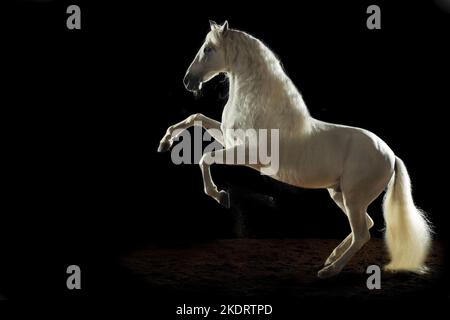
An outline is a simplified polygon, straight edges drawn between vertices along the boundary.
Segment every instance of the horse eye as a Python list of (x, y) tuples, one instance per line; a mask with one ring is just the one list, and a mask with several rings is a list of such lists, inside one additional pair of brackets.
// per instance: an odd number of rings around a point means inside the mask
[(204, 53), (207, 54), (211, 52), (212, 50), (213, 49), (209, 46), (206, 46), (204, 49)]

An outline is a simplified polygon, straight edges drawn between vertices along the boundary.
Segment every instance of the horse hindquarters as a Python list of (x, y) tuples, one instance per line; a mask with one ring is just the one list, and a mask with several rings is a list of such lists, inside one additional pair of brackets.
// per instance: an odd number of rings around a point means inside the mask
[(371, 202), (374, 200), (382, 193), (392, 176), (393, 170), (393, 160), (394, 156), (391, 150), (378, 138), (373, 135), (367, 134), (363, 131), (355, 130), (355, 136), (351, 139), (346, 158), (343, 173), (340, 180), (340, 190), (342, 194), (344, 208), (347, 215), (351, 229), (351, 243), (341, 256), (337, 258), (330, 264), (320, 270), (318, 276), (322, 278), (329, 277), (339, 273), (352, 257), (370, 238), (369, 230), (370, 226), (366, 217), (366, 211)]

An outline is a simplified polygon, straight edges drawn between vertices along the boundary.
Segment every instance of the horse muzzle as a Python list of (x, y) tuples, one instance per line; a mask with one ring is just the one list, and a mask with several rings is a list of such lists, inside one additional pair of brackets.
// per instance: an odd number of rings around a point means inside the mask
[(200, 90), (201, 88), (202, 83), (200, 80), (200, 78), (193, 76), (188, 73), (189, 74), (186, 74), (183, 80), (184, 85), (187, 90), (191, 92), (196, 92)]

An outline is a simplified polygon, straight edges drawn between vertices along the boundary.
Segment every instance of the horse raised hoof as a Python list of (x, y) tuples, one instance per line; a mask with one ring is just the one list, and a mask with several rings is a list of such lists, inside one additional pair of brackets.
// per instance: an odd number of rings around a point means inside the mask
[(157, 150), (159, 153), (166, 152), (170, 150), (172, 144), (170, 142), (166, 141), (161, 141), (158, 147), (158, 150)]
[(230, 196), (228, 192), (223, 190), (219, 192), (219, 203), (225, 207), (225, 208), (229, 209), (230, 207)]

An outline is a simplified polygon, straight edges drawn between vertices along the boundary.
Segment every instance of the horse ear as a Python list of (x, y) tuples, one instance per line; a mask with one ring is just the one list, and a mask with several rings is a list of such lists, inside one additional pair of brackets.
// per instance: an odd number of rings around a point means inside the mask
[(210, 27), (212, 31), (218, 28), (218, 24), (214, 21), (213, 20), (209, 20), (210, 26)]
[(225, 21), (221, 27), (221, 32), (225, 34), (228, 30), (229, 28), (228, 21)]

